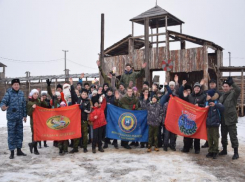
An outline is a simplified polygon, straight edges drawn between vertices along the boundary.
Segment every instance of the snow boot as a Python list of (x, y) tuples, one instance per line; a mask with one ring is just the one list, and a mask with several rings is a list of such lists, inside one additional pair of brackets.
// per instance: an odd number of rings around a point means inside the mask
[(114, 148), (117, 149), (119, 148), (117, 142), (114, 143)]
[(43, 148), (41, 146), (41, 141), (39, 141), (38, 144), (39, 144), (39, 148)]
[(24, 154), (20, 148), (17, 148), (17, 156), (27, 156), (25, 153)]
[(159, 150), (156, 146), (154, 149), (157, 153)]
[(78, 148), (74, 148), (68, 153), (74, 154), (72, 153), (77, 153), (78, 152)]
[(96, 153), (96, 149), (94, 148), (92, 148), (92, 152), (95, 153)]
[(205, 156), (208, 158), (210, 158), (214, 156), (214, 153), (210, 152)]
[(88, 152), (87, 148), (84, 148), (83, 152), (84, 150), (84, 153), (86, 153)]
[(50, 147), (48, 146), (46, 141), (44, 141), (44, 147)]
[(238, 159), (239, 158), (238, 149), (239, 148), (234, 148), (234, 154), (232, 158), (232, 160)]
[(29, 149), (30, 147), (30, 152), (33, 153), (33, 146), (34, 148), (33, 143), (28, 143)]
[(152, 151), (151, 147), (148, 147), (147, 152), (151, 152)]
[(102, 147), (100, 148), (99, 149), (100, 152), (104, 152), (103, 148)]
[(109, 143), (105, 142), (103, 147), (104, 149), (108, 148), (108, 144)]
[(168, 151), (168, 147), (166, 146), (164, 146), (163, 149), (164, 151)]
[(213, 159), (217, 159), (218, 153), (213, 153)]
[(126, 149), (130, 149), (132, 148), (128, 145), (124, 145), (124, 148)]
[(200, 154), (200, 150), (196, 149), (198, 150), (195, 150), (195, 154)]
[(14, 159), (14, 150), (11, 150), (11, 153), (9, 159)]
[(218, 154), (220, 155), (227, 155), (227, 146), (223, 146), (223, 150)]
[(39, 155), (39, 152), (37, 148), (37, 142), (34, 142), (34, 146), (33, 144), (34, 148), (34, 153), (35, 155)]
[(59, 155), (62, 156), (65, 154), (61, 148), (59, 151)]

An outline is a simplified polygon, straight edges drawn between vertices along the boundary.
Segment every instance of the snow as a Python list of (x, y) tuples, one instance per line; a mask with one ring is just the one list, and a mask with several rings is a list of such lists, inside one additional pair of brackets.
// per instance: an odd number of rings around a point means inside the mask
[[(30, 154), (28, 144), (31, 140), (31, 133), (29, 123), (24, 124), (24, 136), (23, 151), (28, 155), (25, 157), (17, 157), (16, 155), (14, 160), (8, 160), (9, 154), (7, 143), (7, 130), (6, 125), (5, 112), (0, 112), (0, 137), (2, 141), (0, 144), (0, 182), (16, 181), (20, 182), (35, 181), (35, 182), (42, 181), (86, 181), (108, 181), (112, 182), (115, 181), (119, 182), (130, 181), (169, 181), (173, 182), (182, 181), (245, 181), (244, 173), (245, 169), (244, 164), (245, 160), (245, 135), (243, 131), (245, 131), (245, 118), (239, 118), (238, 129), (238, 136), (240, 144), (240, 156), (239, 160), (231, 161), (232, 151), (229, 147), (229, 156), (219, 157), (215, 160), (205, 158), (208, 149), (201, 149), (201, 154), (197, 155), (192, 151), (188, 154), (181, 153), (180, 150), (183, 146), (183, 138), (178, 136), (177, 145), (177, 152), (169, 151), (165, 152), (161, 148), (159, 152), (153, 151), (147, 154), (146, 149), (135, 148), (128, 150), (121, 148), (115, 150), (111, 144), (107, 150), (106, 148), (104, 153), (98, 152), (94, 155), (91, 151), (91, 143), (88, 147), (89, 152), (85, 154), (80, 148), (79, 153), (62, 156), (58, 156), (58, 149), (52, 146), (52, 142), (48, 142), (49, 147), (39, 149), (40, 155)], [(201, 141), (202, 145), (205, 142)]]

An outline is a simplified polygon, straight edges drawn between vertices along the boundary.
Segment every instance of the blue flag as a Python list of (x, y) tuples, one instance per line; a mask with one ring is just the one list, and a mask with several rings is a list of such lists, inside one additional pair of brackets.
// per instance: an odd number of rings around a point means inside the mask
[(147, 115), (147, 111), (145, 110), (128, 110), (120, 108), (110, 104), (107, 104), (107, 114), (106, 137), (108, 138), (121, 140), (126, 141), (131, 141), (148, 142), (148, 134)]

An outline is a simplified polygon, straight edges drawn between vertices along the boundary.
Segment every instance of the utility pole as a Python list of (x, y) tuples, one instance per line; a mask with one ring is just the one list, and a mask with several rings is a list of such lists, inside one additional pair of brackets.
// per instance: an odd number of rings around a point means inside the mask
[(65, 81), (68, 81), (67, 76), (66, 62), (66, 52), (68, 52), (68, 50), (62, 50), (64, 53), (64, 57), (65, 67), (65, 71), (64, 69), (65, 73)]
[[(231, 52), (227, 52), (229, 53), (229, 68), (231, 65)], [(229, 76), (231, 76), (231, 72), (229, 72)]]

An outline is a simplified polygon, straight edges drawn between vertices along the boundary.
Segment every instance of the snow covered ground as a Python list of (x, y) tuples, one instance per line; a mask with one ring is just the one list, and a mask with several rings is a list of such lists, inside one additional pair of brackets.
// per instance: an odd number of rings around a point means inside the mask
[[(27, 143), (31, 141), (31, 133), (29, 123), (25, 124), (24, 131), (24, 136), (23, 151), (29, 155), (25, 157), (17, 157), (16, 155), (14, 160), (8, 160), (9, 154), (7, 143), (7, 133), (5, 113), (0, 111), (0, 137), (2, 141), (0, 144), (0, 182), (17, 181), (15, 182), (40, 181), (78, 181), (109, 181), (126, 182), (131, 181), (135, 182), (140, 181), (169, 181), (173, 182), (182, 181), (202, 181), (206, 182), (213, 181), (245, 181), (245, 117), (239, 118), (238, 131), (240, 145), (239, 150), (240, 156), (239, 160), (233, 161), (231, 159), (233, 152), (230, 146), (228, 147), (229, 155), (214, 160), (205, 158), (208, 149), (201, 149), (201, 153), (197, 156), (193, 151), (188, 154), (181, 153), (180, 150), (183, 146), (182, 137), (178, 137), (177, 144), (177, 152), (170, 151), (164, 152), (162, 149), (158, 152), (147, 153), (145, 149), (135, 148), (128, 150), (121, 148), (117, 150), (110, 145), (108, 150), (107, 148), (104, 153), (97, 152), (95, 155), (91, 151), (91, 144), (88, 148), (89, 152), (84, 154), (81, 148), (78, 154), (70, 154), (63, 156), (58, 156), (58, 149), (52, 146), (52, 142), (48, 142), (49, 147), (39, 149), (40, 155), (30, 154)], [(202, 145), (205, 142), (201, 141)]]

